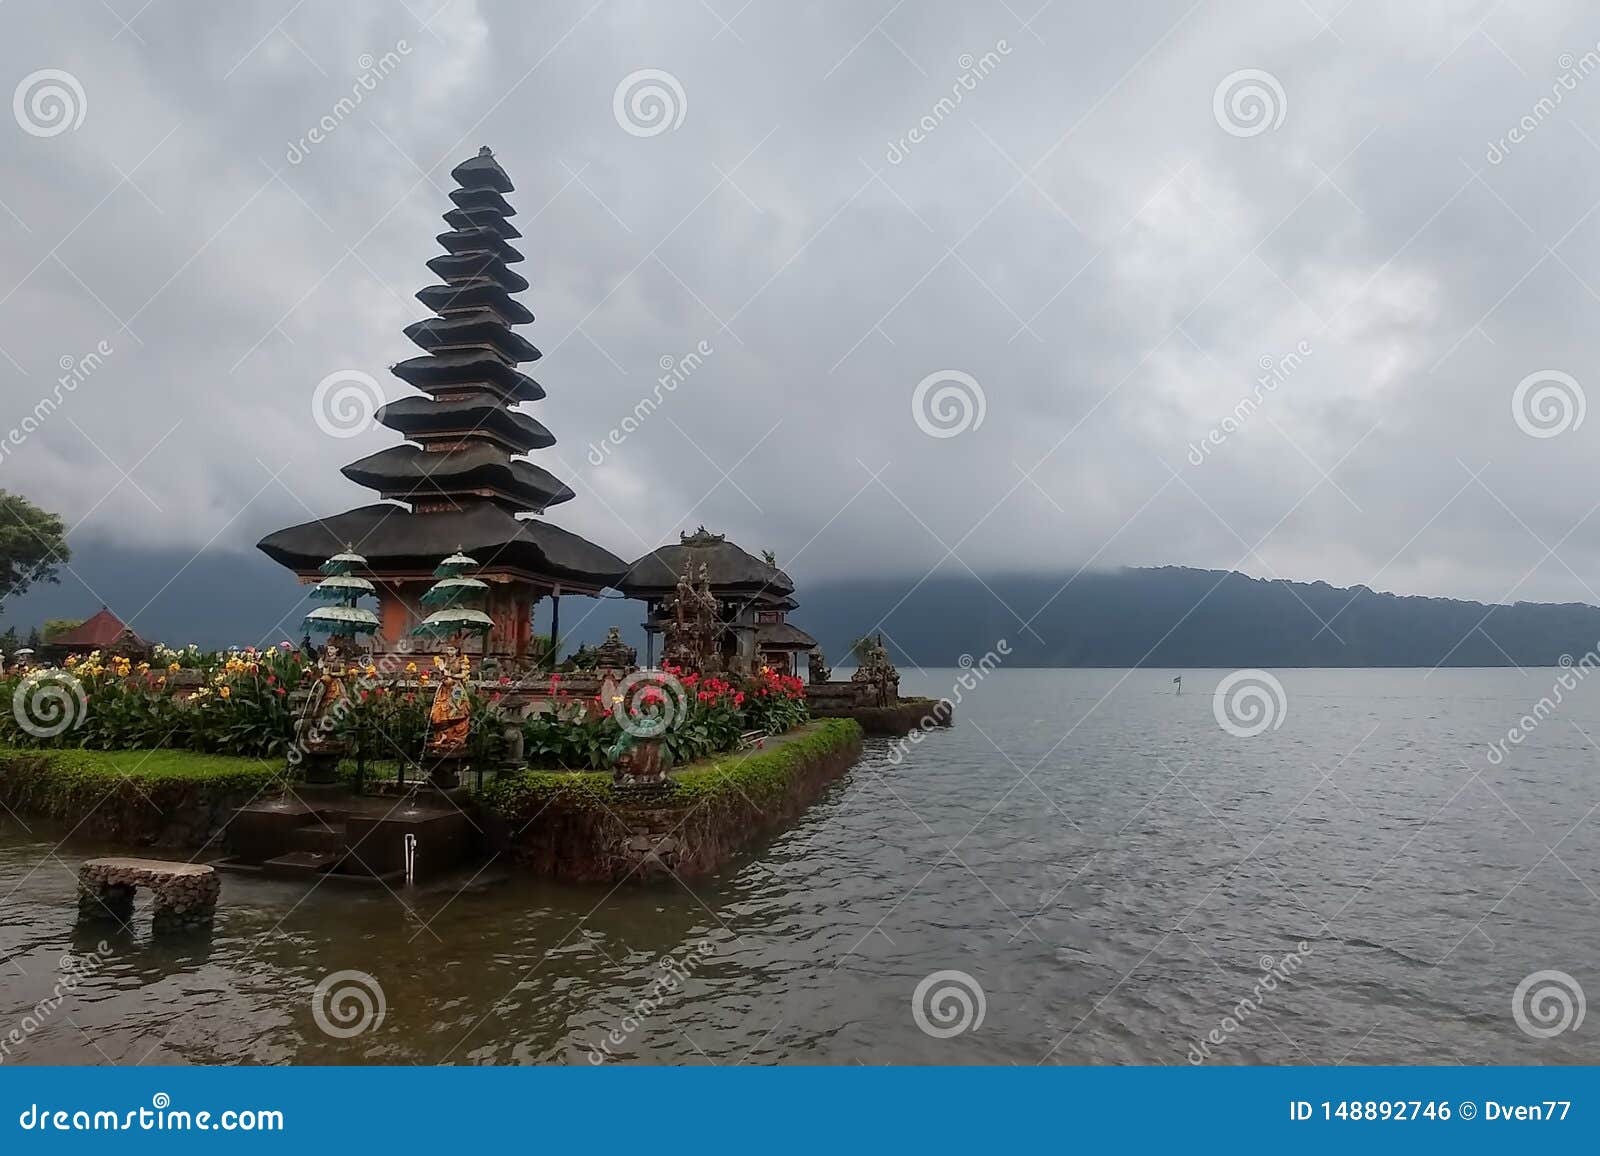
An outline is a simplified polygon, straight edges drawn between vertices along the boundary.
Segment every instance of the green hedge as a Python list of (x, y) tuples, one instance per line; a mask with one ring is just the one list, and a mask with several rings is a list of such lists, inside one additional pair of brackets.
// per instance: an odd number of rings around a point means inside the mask
[(16, 812), (75, 822), (93, 811), (112, 815), (125, 808), (171, 815), (230, 796), (251, 795), (267, 790), (280, 773), (281, 765), (256, 759), (167, 750), (145, 751), (29, 750), (0, 747), (0, 799)]
[[(787, 789), (796, 765), (829, 755), (861, 740), (861, 726), (851, 719), (826, 719), (807, 724), (770, 749), (723, 755), (689, 765), (671, 775), (671, 794), (653, 805), (690, 806), (728, 795), (760, 804), (780, 798)], [(479, 799), (491, 812), (507, 820), (528, 819), (556, 800), (580, 807), (617, 807), (623, 803), (613, 789), (611, 773), (525, 771), (500, 776), (484, 787)]]

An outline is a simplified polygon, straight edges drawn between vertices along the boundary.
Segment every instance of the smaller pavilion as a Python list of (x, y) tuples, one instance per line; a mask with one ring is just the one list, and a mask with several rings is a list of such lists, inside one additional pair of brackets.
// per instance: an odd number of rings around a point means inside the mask
[(43, 643), (39, 657), (43, 661), (60, 662), (70, 655), (98, 650), (105, 654), (118, 654), (132, 659), (149, 658), (152, 646), (103, 605), (97, 612), (72, 630), (51, 637)]
[(647, 664), (654, 666), (658, 636), (665, 633), (678, 584), (685, 579), (694, 586), (704, 586), (717, 601), (719, 629), (713, 645), (722, 671), (747, 674), (764, 665), (789, 673), (797, 671), (798, 655), (811, 651), (818, 644), (809, 634), (786, 620), (788, 612), (796, 608), (793, 580), (772, 562), (753, 556), (722, 535), (710, 533), (703, 525), (692, 534), (680, 534), (680, 542), (660, 547), (632, 563), (618, 587), (626, 596), (646, 602)]

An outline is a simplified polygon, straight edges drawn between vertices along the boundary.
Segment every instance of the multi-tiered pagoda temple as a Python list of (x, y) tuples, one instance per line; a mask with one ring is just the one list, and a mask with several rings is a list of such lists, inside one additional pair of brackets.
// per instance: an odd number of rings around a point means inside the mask
[(593, 595), (619, 581), (627, 565), (608, 551), (539, 518), (549, 506), (572, 499), (574, 493), (551, 473), (520, 456), (555, 444), (545, 425), (513, 407), (545, 397), (544, 388), (516, 368), (541, 356), (537, 349), (511, 329), (534, 318), (513, 296), (529, 283), (508, 267), (524, 258), (509, 242), (522, 234), (506, 220), (516, 212), (503, 196), (514, 187), (487, 147), (452, 170), (454, 208), (443, 216), (450, 229), (437, 237), (446, 252), (427, 263), (444, 284), (429, 285), (416, 296), (438, 315), (415, 323), (403, 332), (426, 352), (392, 367), (393, 374), (422, 393), (383, 405), (376, 418), (408, 440), (344, 467), (346, 477), (378, 493), (381, 502), (272, 533), (257, 545), (270, 557), (312, 582), (322, 561), (348, 545), (368, 560), (367, 574), (378, 588), (381, 620), (376, 646), (390, 649), (428, 614), (419, 601), (442, 557), (464, 551), (482, 563), (477, 575), (491, 586), (486, 608), (495, 624), (483, 646), (486, 653), (523, 657), (531, 642), (533, 605), (542, 597), (566, 592)]

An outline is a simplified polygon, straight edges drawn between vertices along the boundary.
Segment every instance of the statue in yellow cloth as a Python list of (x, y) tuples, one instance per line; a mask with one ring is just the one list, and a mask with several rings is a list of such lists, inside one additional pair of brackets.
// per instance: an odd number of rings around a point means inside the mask
[(428, 755), (434, 758), (463, 757), (466, 751), (470, 727), (470, 704), (465, 681), (470, 673), (470, 659), (462, 655), (456, 664), (456, 651), (451, 647), (448, 659), (436, 659), (435, 664), (440, 668), (441, 680), (435, 692), (430, 711), (430, 729), (426, 749)]
[(287, 753), (291, 767), (305, 761), (307, 780), (317, 782), (333, 781), (335, 764), (347, 753), (347, 744), (338, 731), (348, 695), (345, 685), (346, 665), (338, 647), (330, 641), (318, 662), (315, 680), (311, 683), (296, 723), (296, 740)]

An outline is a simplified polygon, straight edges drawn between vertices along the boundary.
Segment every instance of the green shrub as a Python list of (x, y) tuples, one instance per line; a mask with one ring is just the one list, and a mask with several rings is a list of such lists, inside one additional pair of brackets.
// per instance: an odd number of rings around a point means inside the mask
[(18, 812), (67, 821), (79, 821), (93, 812), (103, 818), (124, 810), (151, 812), (158, 816), (176, 816), (223, 798), (271, 793), (282, 767), (259, 760), (167, 750), (145, 751), (24, 750), (0, 748), (0, 800)]
[[(708, 802), (748, 800), (759, 805), (772, 804), (788, 790), (796, 765), (834, 753), (860, 741), (861, 728), (850, 719), (825, 719), (810, 724), (803, 730), (770, 749), (721, 756), (685, 767), (673, 774), (668, 805), (689, 807)], [(500, 776), (486, 785), (478, 798), (490, 811), (512, 823), (527, 822), (552, 802), (562, 802), (581, 809), (624, 806), (614, 789), (609, 775), (577, 772), (523, 771)]]

